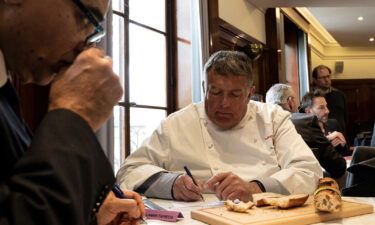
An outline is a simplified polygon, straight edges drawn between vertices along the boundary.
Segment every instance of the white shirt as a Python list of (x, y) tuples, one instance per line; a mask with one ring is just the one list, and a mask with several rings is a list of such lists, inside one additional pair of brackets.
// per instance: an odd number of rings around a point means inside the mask
[(246, 181), (258, 180), (263, 183), (267, 191), (282, 192), (277, 186), (278, 182), (290, 193), (311, 193), (315, 190), (318, 180), (322, 175), (321, 167), (311, 151), (297, 132), (289, 118), (290, 114), (276, 105), (251, 101), (248, 105), (247, 112), (241, 122), (233, 128), (228, 130), (222, 130), (209, 120), (204, 109), (204, 103), (193, 104), (171, 115), (165, 119), (149, 138), (145, 140), (141, 147), (127, 158), (123, 166), (117, 174), (119, 183), (124, 187), (130, 189), (135, 189), (144, 183), (150, 176), (163, 171), (174, 173), (184, 173), (183, 166), (187, 166), (195, 177), (204, 182), (218, 173), (231, 171)]

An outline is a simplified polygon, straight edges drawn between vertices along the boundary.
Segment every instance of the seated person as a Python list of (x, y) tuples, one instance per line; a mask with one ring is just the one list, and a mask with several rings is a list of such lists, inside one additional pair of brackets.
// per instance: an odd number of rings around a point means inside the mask
[(310, 92), (305, 94), (302, 99), (301, 105), (301, 109), (303, 112), (317, 116), (319, 121), (319, 125), (322, 131), (326, 136), (327, 138), (339, 153), (344, 156), (350, 155), (349, 147), (343, 134), (340, 126), (335, 119), (328, 119), (329, 111), (327, 107), (327, 103), (323, 94), (319, 91)]
[[(311, 193), (315, 190), (318, 180), (322, 175), (321, 167), (311, 151), (294, 129), (293, 125), (289, 119), (290, 115), (278, 106), (249, 100), (254, 91), (253, 84), (253, 76), (251, 70), (251, 60), (243, 53), (232, 51), (219, 51), (211, 56), (204, 68), (205, 79), (202, 84), (205, 96), (204, 101), (187, 107), (168, 116), (139, 149), (128, 157), (117, 175), (117, 181), (124, 187), (135, 190), (151, 197), (189, 201), (199, 200), (203, 189), (215, 193), (220, 200), (233, 199), (248, 201), (252, 199), (252, 193), (258, 193), (264, 191), (284, 194)], [(193, 180), (182, 171), (184, 166), (189, 167), (198, 185), (194, 185)]]
[(283, 109), (292, 113), (291, 121), (293, 122), (297, 131), (302, 137), (306, 143), (311, 149), (321, 165), (327, 172), (326, 176), (329, 176), (336, 179), (341, 177), (345, 174), (346, 168), (346, 161), (334, 148), (329, 141), (324, 135), (321, 130), (318, 123), (318, 118), (314, 115), (310, 115), (303, 113), (298, 113), (298, 104), (291, 86), (279, 83), (274, 85), (267, 91), (266, 98), (266, 102), (280, 105)]

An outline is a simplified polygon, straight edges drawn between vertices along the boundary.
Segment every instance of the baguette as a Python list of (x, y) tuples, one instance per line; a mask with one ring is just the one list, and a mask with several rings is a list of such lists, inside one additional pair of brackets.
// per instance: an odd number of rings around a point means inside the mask
[(284, 209), (300, 206), (304, 204), (310, 195), (306, 194), (285, 195), (284, 195), (273, 193), (269, 193), (265, 192), (265, 193), (254, 194), (253, 196), (253, 200), (257, 206), (270, 205), (278, 207)]
[(246, 212), (246, 211), (254, 206), (254, 203), (250, 201), (246, 203), (238, 200), (236, 199), (235, 201), (227, 200), (226, 203), (226, 208), (231, 211), (238, 212)]
[(340, 195), (339, 187), (337, 183), (334, 179), (327, 177), (325, 178), (321, 178), (319, 181), (317, 189), (314, 193), (314, 203), (315, 209), (319, 211), (332, 212), (337, 212), (341, 210), (342, 206), (341, 193)]
[(265, 201), (266, 198), (274, 198), (281, 197), (285, 196), (280, 194), (269, 192), (265, 192), (261, 193), (257, 193), (252, 195), (254, 204), (258, 207), (261, 206), (267, 205)]

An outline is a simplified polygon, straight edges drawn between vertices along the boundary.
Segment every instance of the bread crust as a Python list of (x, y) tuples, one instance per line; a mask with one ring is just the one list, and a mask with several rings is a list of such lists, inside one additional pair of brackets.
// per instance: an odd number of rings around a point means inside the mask
[(248, 202), (237, 201), (239, 202), (237, 203), (236, 201), (236, 203), (230, 200), (227, 200), (226, 203), (226, 208), (231, 211), (238, 212), (242, 212), (242, 213), (246, 212), (246, 211), (254, 206), (254, 203), (250, 201)]
[(326, 177), (327, 178), (321, 178), (319, 181), (317, 189), (314, 194), (314, 204), (316, 211), (333, 212), (337, 212), (341, 210), (342, 206), (341, 193), (340, 195), (339, 187), (337, 183), (334, 179)]
[(268, 192), (270, 193), (265, 192), (265, 193), (254, 194), (253, 196), (253, 200), (255, 204), (257, 207), (266, 205), (270, 205), (278, 207), (284, 209), (300, 206), (304, 204), (310, 195), (306, 194), (285, 195), (284, 195), (273, 193)]

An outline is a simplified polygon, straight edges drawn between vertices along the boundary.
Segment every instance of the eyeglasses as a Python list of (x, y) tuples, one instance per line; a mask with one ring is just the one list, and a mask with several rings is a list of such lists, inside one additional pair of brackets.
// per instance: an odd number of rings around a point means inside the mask
[(104, 29), (95, 18), (90, 10), (79, 0), (73, 0), (73, 1), (80, 9), (85, 15), (90, 22), (92, 24), (95, 26), (95, 30), (93, 34), (92, 34), (86, 38), (85, 43), (86, 45), (94, 43), (98, 43), (104, 37), (106, 33), (105, 33)]

